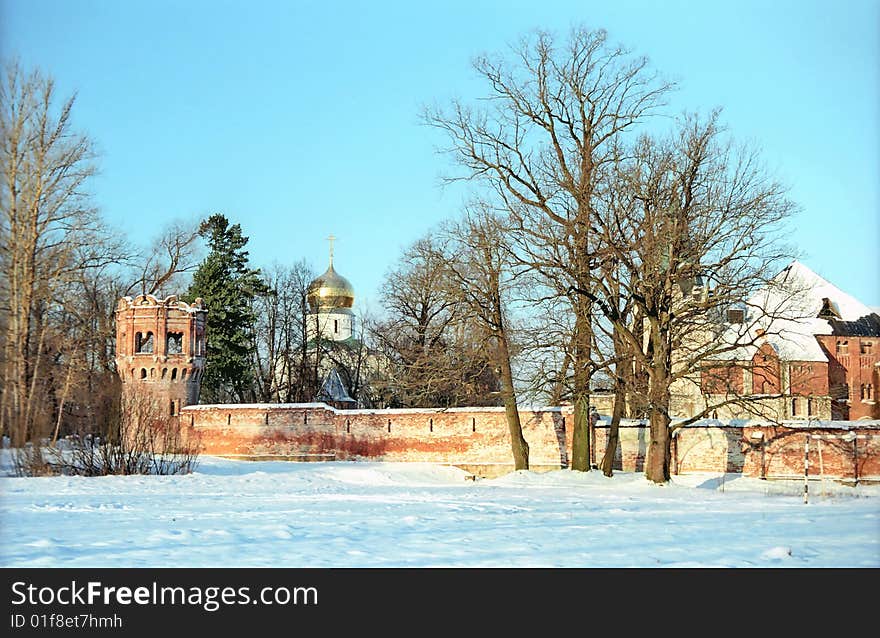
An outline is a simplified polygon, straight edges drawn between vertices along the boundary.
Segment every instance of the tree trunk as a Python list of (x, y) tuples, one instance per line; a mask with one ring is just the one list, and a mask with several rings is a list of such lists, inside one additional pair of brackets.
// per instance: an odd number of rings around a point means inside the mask
[(619, 378), (616, 384), (615, 398), (611, 422), (609, 427), (604, 455), (601, 464), (601, 468), (604, 475), (610, 477), (613, 475), (613, 467), (615, 458), (619, 443), (619, 424), (624, 410), (626, 399), (626, 388)]
[[(657, 483), (664, 483), (670, 480), (671, 450), (671, 439), (669, 409), (670, 402), (668, 368), (665, 362), (666, 356), (665, 352), (666, 348), (661, 346), (654, 349), (654, 362), (650, 368), (649, 385), (649, 414), (650, 436), (645, 467), (646, 478)], [(652, 336), (660, 332), (652, 330)]]
[[(626, 407), (629, 391), (632, 386), (630, 379), (633, 365), (632, 348), (624, 339), (619, 325), (614, 323), (612, 336), (615, 358), (614, 370), (615, 374), (615, 398), (611, 423), (609, 427), (604, 455), (601, 464), (601, 468), (605, 476), (612, 477), (614, 460), (619, 443), (619, 424)], [(615, 289), (615, 295), (619, 297), (619, 284)]]
[(584, 307), (589, 303), (587, 299), (580, 297), (576, 305), (577, 313), (575, 321), (574, 356), (574, 421), (572, 439), (572, 447), (571, 470), (586, 471), (591, 470), (590, 459), (589, 415), (590, 401), (589, 391), (590, 375), (590, 353), (591, 339), (589, 318), (584, 311)]
[(649, 412), (650, 434), (650, 439), (645, 467), (646, 478), (657, 483), (666, 483), (670, 478), (671, 454), (671, 439), (669, 426), (670, 422), (668, 414), (663, 409), (652, 406)]
[(497, 335), (499, 364), (501, 371), (501, 390), (504, 402), (506, 418), (509, 430), (513, 457), (516, 470), (529, 470), (529, 446), (523, 436), (520, 418), (516, 401), (516, 395), (513, 383), (513, 377), (510, 362), (510, 356), (508, 344), (502, 331)]

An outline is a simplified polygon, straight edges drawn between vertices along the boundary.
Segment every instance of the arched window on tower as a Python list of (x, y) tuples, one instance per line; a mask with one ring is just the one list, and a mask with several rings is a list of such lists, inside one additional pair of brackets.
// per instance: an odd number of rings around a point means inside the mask
[(166, 345), (166, 354), (181, 354), (183, 350), (183, 333), (179, 332), (170, 332), (167, 334)]
[(135, 345), (135, 351), (139, 354), (149, 354), (153, 353), (153, 332), (139, 333), (136, 334)]

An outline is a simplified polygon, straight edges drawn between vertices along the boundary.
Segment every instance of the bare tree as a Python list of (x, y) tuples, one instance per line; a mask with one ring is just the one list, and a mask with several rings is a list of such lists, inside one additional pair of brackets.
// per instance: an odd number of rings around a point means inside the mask
[(139, 259), (139, 274), (126, 293), (130, 295), (134, 289), (141, 294), (153, 294), (176, 287), (181, 290), (187, 287), (178, 280), (180, 275), (194, 271), (201, 259), (201, 249), (199, 229), (200, 220), (194, 219), (187, 221), (178, 220), (167, 225), (153, 241), (147, 253)]
[(63, 303), (60, 298), (65, 288), (85, 270), (116, 258), (105, 251), (107, 235), (84, 190), (89, 178), (95, 173), (92, 141), (72, 130), (73, 97), (57, 104), (54, 80), (36, 71), (27, 74), (15, 61), (5, 67), (0, 90), (0, 158), (3, 168), (3, 180), (0, 186), (0, 262), (2, 266), (2, 348), (3, 364), (1, 424), (3, 433), (10, 435), (14, 445), (22, 445), (48, 426), (36, 427), (37, 414), (44, 399), (53, 338), (49, 319)]
[(258, 401), (287, 403), (308, 401), (312, 400), (317, 390), (315, 382), (310, 375), (311, 370), (307, 345), (306, 300), (308, 284), (314, 279), (314, 272), (301, 261), (289, 266), (276, 264), (263, 274), (269, 290), (255, 299), (256, 323), (253, 331), (255, 342), (252, 352), (255, 375), (255, 396)]
[(450, 280), (448, 240), (435, 236), (418, 240), (406, 250), (396, 266), (387, 273), (381, 293), (386, 318), (373, 324), (371, 331), (375, 347), (387, 363), (379, 373), (373, 388), (382, 403), (394, 406), (418, 407), (476, 405), (494, 405), (498, 397), (492, 393), (497, 389), (497, 376), (492, 363), (477, 340), (463, 301)]
[(458, 178), (485, 182), (506, 205), (519, 245), (522, 262), (547, 274), (566, 290), (574, 320), (570, 348), (574, 388), (575, 420), (573, 433), (572, 470), (589, 470), (590, 446), (588, 424), (590, 379), (595, 369), (591, 362), (593, 303), (588, 295), (572, 294), (572, 290), (592, 290), (595, 278), (592, 268), (597, 249), (591, 235), (598, 191), (612, 162), (614, 141), (657, 108), (671, 86), (649, 71), (647, 61), (607, 42), (606, 32), (575, 28), (566, 41), (560, 43), (549, 33), (539, 31), (511, 48), (509, 59), (478, 56), (473, 67), (489, 87), (485, 109), (475, 109), (455, 101), (450, 111), (427, 110), (425, 122), (446, 132), (452, 144), (449, 150), (468, 172)]
[(490, 208), (484, 204), (479, 204), (466, 211), (461, 221), (447, 226), (447, 235), (451, 238), (452, 252), (447, 264), (454, 293), (461, 299), (464, 307), (480, 327), (493, 354), (492, 360), (500, 380), (500, 391), (506, 415), (516, 471), (529, 469), (529, 447), (524, 437), (517, 404), (517, 395), (511, 363), (512, 347), (507, 306), (509, 292), (515, 278), (509, 259), (509, 251), (505, 249), (506, 230)]
[[(700, 374), (718, 365), (717, 358), (755, 341), (744, 330), (734, 339), (725, 338), (728, 327), (723, 314), (732, 304), (741, 303), (773, 279), (792, 252), (779, 240), (784, 223), (796, 207), (785, 195), (785, 188), (770, 177), (760, 163), (757, 152), (722, 139), (715, 112), (708, 120), (689, 115), (670, 138), (660, 141), (644, 137), (616, 161), (613, 186), (608, 192), (607, 207), (596, 217), (597, 237), (605, 258), (616, 262), (618, 277), (595, 281), (593, 289), (577, 289), (599, 307), (615, 328), (615, 337), (629, 344), (628, 351), (646, 375), (645, 404), (651, 429), (645, 475), (655, 483), (669, 480), (672, 431), (715, 410), (721, 404), (709, 405), (689, 419), (671, 425), (673, 389), (676, 383), (699, 383)], [(641, 322), (627, 322), (618, 304), (622, 296), (632, 301)], [(741, 393), (723, 402), (749, 400)], [(762, 308), (765, 317), (774, 309)]]

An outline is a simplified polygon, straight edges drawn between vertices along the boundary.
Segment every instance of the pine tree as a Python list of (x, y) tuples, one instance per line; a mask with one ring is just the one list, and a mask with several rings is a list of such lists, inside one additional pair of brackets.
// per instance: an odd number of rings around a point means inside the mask
[(251, 397), (253, 376), (250, 364), (250, 351), (254, 347), (253, 330), (255, 320), (253, 302), (255, 296), (268, 292), (258, 269), (252, 269), (249, 264), (248, 252), (243, 249), (249, 239), (243, 235), (239, 224), (230, 225), (229, 221), (223, 214), (214, 214), (200, 224), (200, 235), (207, 240), (210, 252), (194, 274), (192, 283), (186, 295), (189, 302), (200, 296), (208, 311), (207, 331), (207, 360), (202, 385), (202, 397), (205, 402), (245, 401)]

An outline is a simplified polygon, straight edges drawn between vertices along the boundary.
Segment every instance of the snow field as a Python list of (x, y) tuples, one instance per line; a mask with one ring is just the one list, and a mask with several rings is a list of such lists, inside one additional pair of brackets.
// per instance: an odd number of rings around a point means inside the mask
[(810, 504), (803, 504), (803, 482), (761, 480), (730, 474), (685, 475), (664, 486), (652, 485), (640, 473), (618, 472), (610, 479), (597, 472), (515, 472), (496, 479), (465, 480), (466, 473), (458, 468), (426, 464), (333, 462), (327, 463), (253, 462), (202, 457), (194, 474), (180, 476), (144, 476), (0, 478), (0, 566), (9, 567), (880, 567), (880, 486), (810, 482)]

